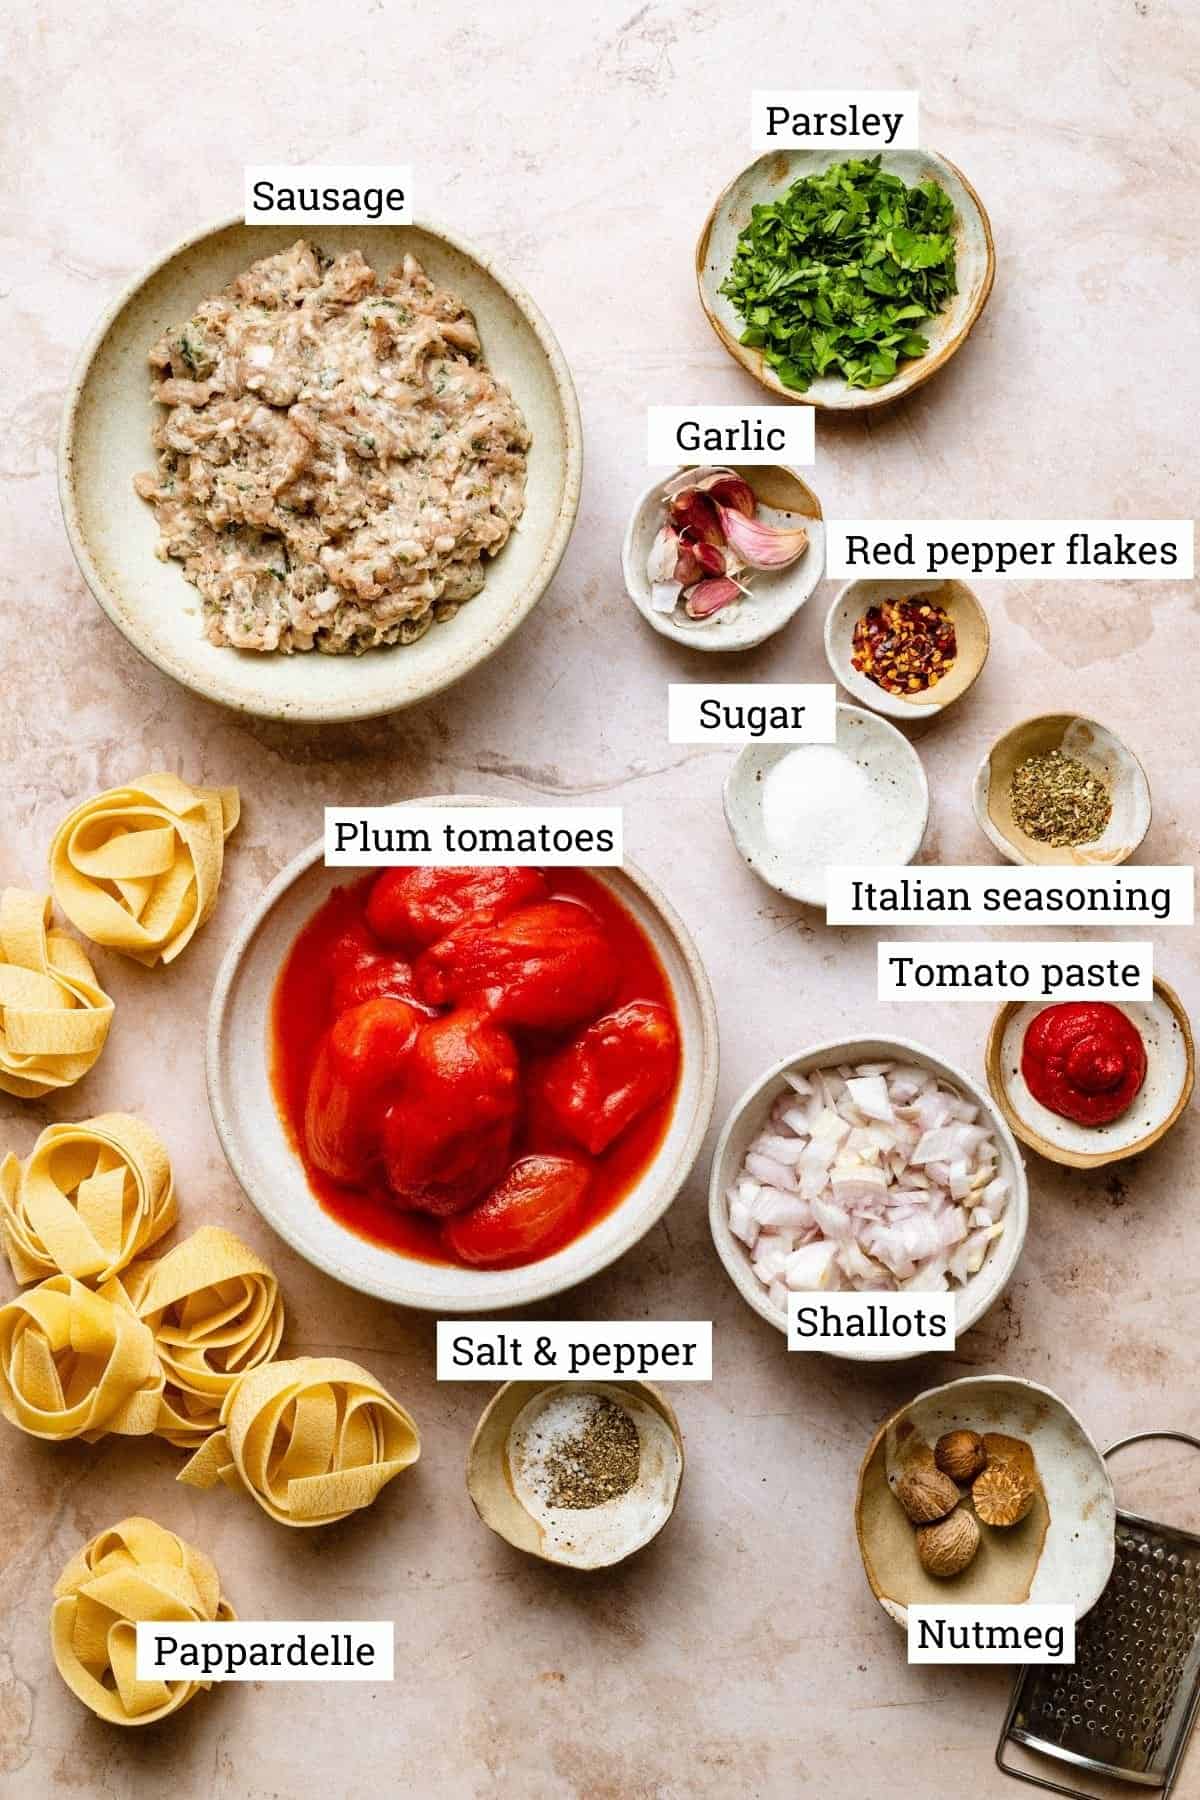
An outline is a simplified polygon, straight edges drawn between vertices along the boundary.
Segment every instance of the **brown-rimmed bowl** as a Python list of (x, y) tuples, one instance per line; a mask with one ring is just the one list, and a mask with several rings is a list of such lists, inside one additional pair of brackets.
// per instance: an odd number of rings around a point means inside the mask
[[(965, 694), (981, 674), (989, 653), (990, 637), (987, 615), (974, 592), (959, 580), (911, 579), (894, 581), (870, 578), (852, 580), (840, 589), (827, 614), (824, 629), (825, 654), (834, 677), (856, 703), (896, 719), (915, 723), (940, 713)], [(957, 650), (953, 665), (941, 679), (921, 692), (911, 694), (891, 693), (853, 667), (853, 640), (857, 622), (870, 608), (884, 601), (917, 598), (927, 599), (942, 608), (954, 625)]]
[[(1117, 865), (1131, 858), (1149, 831), (1152, 813), (1149, 783), (1140, 761), (1112, 730), (1089, 718), (1065, 712), (1032, 716), (1013, 726), (998, 738), (979, 764), (973, 782), (972, 801), (976, 819), (986, 836), (1008, 861), (1017, 864), (1088, 867)], [(1107, 786), (1113, 805), (1108, 825), (1097, 839), (1076, 845), (1051, 846), (1026, 834), (1014, 819), (1009, 795), (1011, 779), (1017, 767), (1030, 757), (1059, 751), (1083, 764)]]
[[(676, 1507), (684, 1469), (684, 1441), (674, 1410), (660, 1390), (643, 1381), (602, 1382), (512, 1381), (501, 1387), (480, 1416), (468, 1450), (466, 1473), (469, 1496), (481, 1521), (513, 1547), (556, 1565), (582, 1569), (613, 1567), (649, 1544), (667, 1524)], [(643, 1459), (651, 1461), (662, 1482), (662, 1495), (650, 1519), (623, 1534), (620, 1520), (611, 1519), (612, 1536), (622, 1540), (571, 1554), (556, 1543), (553, 1530), (526, 1508), (518, 1494), (508, 1451), (510, 1432), (524, 1409), (540, 1395), (556, 1389), (604, 1394), (631, 1402), (635, 1420), (648, 1413), (653, 1439), (640, 1429)], [(654, 1429), (654, 1418), (666, 1429), (661, 1435)], [(591, 1508), (579, 1515), (586, 1520)]]
[(992, 1020), (985, 1052), (986, 1075), (991, 1094), (1017, 1138), (1038, 1154), (1065, 1167), (1095, 1169), (1145, 1152), (1160, 1141), (1184, 1113), (1194, 1089), (1195, 1053), (1189, 1018), (1176, 992), (1157, 976), (1151, 1002), (1114, 1002), (1138, 1029), (1147, 1051), (1147, 1071), (1143, 1086), (1127, 1111), (1106, 1126), (1081, 1126), (1044, 1108), (1031, 1094), (1021, 1072), (1021, 1050), (1026, 1030), (1036, 1015), (1055, 1002), (1007, 1002), (1000, 1007)]
[[(220, 1143), (233, 1173), (265, 1221), (307, 1261), (349, 1286), (395, 1304), (440, 1314), (473, 1314), (533, 1303), (564, 1291), (604, 1269), (640, 1240), (668, 1209), (696, 1161), (714, 1107), (718, 1070), (717, 1020), (709, 979), (687, 928), (655, 885), (632, 864), (590, 871), (633, 916), (653, 945), (673, 995), (682, 1041), (682, 1067), (674, 1107), (662, 1140), (635, 1186), (586, 1232), (539, 1261), (501, 1271), (421, 1261), (358, 1235), (320, 1206), (276, 1103), (271, 1071), (271, 1010), (275, 984), (295, 938), (334, 888), (363, 876), (363, 869), (324, 866), (324, 841), (319, 839), (292, 861), (268, 887), (238, 931), (217, 974), (208, 1015), (206, 1061), (209, 1104)], [(493, 796), (445, 795), (413, 799), (402, 804), (451, 807), (502, 804)]]
[[(860, 1466), (855, 1499), (856, 1534), (868, 1584), (889, 1618), (904, 1626), (910, 1604), (1058, 1604), (1071, 1606), (1077, 1620), (1095, 1604), (1108, 1582), (1115, 1556), (1115, 1494), (1102, 1453), (1072, 1410), (1051, 1390), (1025, 1379), (998, 1374), (964, 1378), (924, 1392), (891, 1415), (875, 1433)], [(891, 1489), (907, 1461), (928, 1451), (943, 1432), (960, 1428), (1024, 1439), (1034, 1452), (1041, 1490), (1034, 1508), (1023, 1522), (1005, 1529), (982, 1527), (980, 1550), (965, 1571), (949, 1580), (928, 1575), (918, 1560), (914, 1528)]]
[[(86, 343), (71, 379), (59, 439), (59, 489), (67, 533), (82, 574), (102, 610), (142, 655), (181, 684), (223, 705), (258, 716), (310, 722), (360, 719), (387, 713), (436, 694), (490, 656), (523, 621), (548, 586), (569, 541), (578, 508), (582, 469), (582, 432), (573, 381), (552, 330), (524, 289), (471, 245), (432, 223), (370, 227), (249, 225), (236, 217), (202, 228), (154, 259), (105, 312)], [(475, 315), (488, 365), (509, 384), (531, 432), (525, 511), (519, 527), (488, 567), (483, 590), (446, 622), (433, 625), (417, 642), (348, 655), (254, 653), (208, 643), (201, 626), (201, 599), (178, 563), (157, 561), (158, 528), (152, 508), (133, 491), (133, 475), (154, 465), (150, 433), (158, 409), (152, 400), (146, 355), (158, 336), (260, 258), (284, 250), (303, 234), (334, 255), (360, 248), (372, 266), (389, 268), (412, 252), (435, 281), (459, 295)]]
[(820, 377), (803, 393), (786, 388), (764, 363), (760, 351), (739, 342), (745, 324), (719, 289), (731, 266), (738, 237), (750, 220), (753, 206), (778, 199), (794, 181), (846, 159), (846, 152), (813, 149), (771, 150), (742, 170), (717, 198), (701, 232), (694, 257), (700, 302), (716, 335), (729, 354), (764, 387), (782, 399), (831, 410), (861, 410), (881, 406), (917, 388), (943, 367), (963, 344), (983, 312), (994, 282), (995, 256), (989, 219), (979, 196), (961, 171), (947, 159), (927, 149), (881, 151), (882, 167), (912, 185), (928, 178), (940, 183), (954, 204), (958, 290), (942, 313), (922, 327), (930, 348), (924, 356), (904, 362), (890, 382), (873, 389), (852, 388), (840, 377)]

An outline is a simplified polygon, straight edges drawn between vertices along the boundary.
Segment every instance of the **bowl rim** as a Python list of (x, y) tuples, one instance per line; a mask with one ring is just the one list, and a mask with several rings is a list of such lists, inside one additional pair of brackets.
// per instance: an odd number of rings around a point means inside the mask
[(834, 646), (834, 620), (841, 607), (849, 600), (852, 590), (865, 581), (874, 581), (882, 578), (861, 576), (849, 579), (838, 588), (826, 613), (823, 630), (823, 636), (826, 659), (834, 679), (853, 699), (853, 703), (891, 718), (907, 720), (914, 724), (933, 719), (947, 711), (970, 692), (981, 675), (990, 655), (991, 637), (987, 612), (974, 589), (955, 577), (929, 582), (931, 586), (948, 585), (951, 581), (964, 592), (968, 605), (982, 621), (983, 637), (982, 653), (969, 680), (950, 700), (919, 705), (902, 696), (878, 687), (878, 701), (859, 693), (858, 689), (849, 687), (835, 659)]
[[(904, 1625), (909, 1608), (879, 1592), (869, 1566), (865, 1547), (862, 1520), (863, 1491), (869, 1467), (888, 1430), (918, 1405), (960, 1388), (1002, 1382), (1044, 1395), (1067, 1414), (1094, 1455), (1106, 1485), (1114, 1517), (1116, 1512), (1115, 1486), (1104, 1453), (1075, 1411), (1056, 1391), (1037, 1381), (998, 1370), (981, 1374), (960, 1377), (919, 1392), (889, 1413), (873, 1434), (860, 1463), (856, 1481), (854, 1509), (855, 1533), (865, 1576), (874, 1598), (895, 1623)], [(1111, 1575), (1116, 1550), (1114, 1534), (1112, 1555), (1102, 1581), (1096, 1591), (1076, 1613), (1077, 1620), (1083, 1617), (1099, 1599)]]
[[(228, 1078), (222, 1054), (233, 987), (252, 940), (278, 900), (324, 856), (324, 841), (321, 837), (298, 853), (273, 879), (244, 917), (223, 957), (212, 988), (205, 1033), (205, 1083), (212, 1121), (226, 1163), (245, 1195), (268, 1226), (311, 1266), (349, 1287), (394, 1305), (448, 1317), (484, 1314), (532, 1304), (570, 1290), (597, 1275), (634, 1247), (665, 1215), (694, 1168), (715, 1107), (719, 1070), (719, 1041), (716, 1009), (711, 984), (689, 930), (656, 885), (627, 857), (619, 869), (659, 913), (682, 958), (696, 998), (700, 1019), (699, 1043), (700, 1081), (692, 1124), (670, 1168), (660, 1180), (658, 1198), (633, 1235), (628, 1234), (607, 1250), (585, 1256), (578, 1271), (537, 1276), (545, 1260), (498, 1273), (525, 1278), (516, 1294), (500, 1297), (423, 1300), (386, 1291), (362, 1272), (330, 1267), (314, 1250), (302, 1231), (271, 1196), (257, 1193), (224, 1099)], [(457, 794), (416, 797), (396, 805), (505, 805), (498, 796)], [(606, 1217), (617, 1216), (630, 1198), (627, 1194)], [(407, 1259), (398, 1254), (395, 1260), (398, 1267)], [(587, 1243), (587, 1233), (574, 1243)]]
[(971, 787), (972, 806), (977, 823), (992, 844), (1010, 862), (1018, 866), (1056, 867), (1067, 868), (1093, 866), (1070, 859), (1057, 863), (1031, 864), (1017, 845), (1001, 831), (992, 818), (987, 802), (991, 757), (998, 748), (1017, 732), (1049, 720), (1065, 720), (1069, 724), (1080, 723), (1097, 727), (1115, 742), (1130, 760), (1140, 776), (1145, 795), (1146, 808), (1144, 825), (1140, 835), (1119, 859), (1094, 866), (1117, 867), (1130, 859), (1143, 844), (1153, 822), (1153, 795), (1148, 775), (1140, 758), (1117, 732), (1091, 716), (1069, 708), (1061, 711), (1046, 711), (1021, 718), (994, 738), (977, 765)]
[[(567, 1382), (561, 1377), (547, 1379), (511, 1379), (504, 1381), (486, 1403), (473, 1429), (465, 1454), (465, 1479), (469, 1499), (480, 1521), (512, 1548), (557, 1567), (572, 1568), (585, 1575), (596, 1570), (618, 1567), (643, 1550), (658, 1537), (672, 1519), (677, 1508), (687, 1461), (684, 1436), (672, 1403), (659, 1386), (640, 1379), (607, 1380), (603, 1377), (577, 1382)], [(657, 1413), (668, 1427), (678, 1454), (678, 1467), (669, 1509), (651, 1537), (613, 1560), (583, 1569), (547, 1553), (543, 1547), (533, 1548), (515, 1543), (494, 1520), (486, 1516), (477, 1493), (476, 1472), (483, 1460), (483, 1440), (494, 1413), (515, 1387), (530, 1390), (519, 1411), (541, 1392), (563, 1386), (571, 1388), (610, 1387), (625, 1389)]]
[(561, 412), (566, 449), (562, 496), (545, 552), (510, 617), (420, 691), (408, 697), (329, 703), (307, 700), (300, 704), (265, 698), (258, 701), (206, 679), (151, 644), (135, 621), (123, 614), (117, 592), (102, 575), (93, 556), (79, 506), (76, 443), (80, 410), (96, 357), (119, 315), (163, 268), (203, 242), (235, 227), (263, 231), (291, 229), (265, 222), (250, 226), (236, 213), (205, 223), (157, 254), (120, 288), (88, 333), (72, 367), (61, 414), (57, 445), (57, 488), (66, 536), (79, 571), (99, 608), (135, 650), (162, 673), (206, 699), (241, 714), (290, 722), (341, 723), (386, 715), (435, 696), (485, 661), (524, 622), (551, 582), (564, 555), (576, 522), (582, 488), (583, 444), (580, 410), (573, 379), (555, 334), (526, 289), (473, 243), (421, 214), (407, 222), (478, 265), (509, 296), (533, 332), (548, 363)]
[[(840, 1053), (866, 1043), (889, 1046), (923, 1067), (934, 1063), (984, 1107), (997, 1138), (1010, 1155), (1017, 1174), (1006, 1217), (1013, 1216), (1016, 1229), (1006, 1229), (996, 1248), (1001, 1269), (999, 1284), (988, 1300), (965, 1300), (982, 1269), (963, 1287), (956, 1290), (956, 1341), (975, 1325), (1007, 1289), (1023, 1252), (1029, 1221), (1028, 1176), (1020, 1149), (1006, 1120), (982, 1084), (922, 1043), (904, 1037), (882, 1034), (822, 1041), (807, 1045), (777, 1060), (746, 1087), (728, 1112), (713, 1152), (709, 1178), (709, 1230), (721, 1262), (744, 1300), (764, 1319), (786, 1335), (787, 1319), (778, 1313), (752, 1269), (744, 1246), (733, 1236), (726, 1210), (720, 1169), (732, 1137), (750, 1107), (791, 1068), (821, 1056), (835, 1063), (849, 1060)], [(846, 1348), (825, 1348), (821, 1353), (843, 1360), (884, 1364), (944, 1353), (933, 1346), (918, 1344), (881, 1355), (868, 1353), (846, 1341)]]
[[(1157, 1145), (1177, 1122), (1189, 1104), (1195, 1085), (1195, 1048), (1190, 1019), (1176, 990), (1156, 974), (1153, 978), (1154, 994), (1163, 1001), (1182, 1031), (1187, 1066), (1184, 1079), (1172, 1109), (1159, 1124), (1131, 1144), (1097, 1152), (1080, 1152), (1056, 1145), (1027, 1123), (1012, 1105), (1002, 1071), (1002, 1049), (1007, 1026), (1017, 1010), (1031, 1002), (1012, 1000), (1002, 1003), (992, 1019), (985, 1048), (985, 1069), (990, 1092), (1016, 1137), (1047, 1160), (1068, 1168), (1093, 1170), (1142, 1154)], [(1056, 1004), (1045, 1000), (1043, 1007)]]
[[(737, 653), (757, 647), (784, 628), (811, 600), (824, 577), (826, 558), (825, 519), (820, 499), (800, 467), (783, 463), (758, 466), (780, 470), (799, 482), (814, 503), (815, 513), (803, 515), (822, 524), (822, 537), (815, 572), (809, 590), (788, 607), (778, 620), (733, 642), (722, 639), (720, 633), (693, 632), (673, 622), (673, 615), (656, 614), (634, 589), (630, 573), (634, 567), (633, 540), (644, 511), (666, 483), (690, 469), (708, 465), (686, 463), (677, 465), (672, 473), (657, 477), (640, 491), (631, 508), (621, 543), (621, 569), (626, 594), (642, 618), (660, 635), (687, 648), (710, 653)], [(815, 547), (810, 539), (808, 555), (813, 554)]]
[[(752, 858), (749, 842), (740, 826), (735, 823), (733, 806), (735, 786), (753, 756), (772, 750), (784, 751), (805, 746), (750, 742), (740, 749), (727, 771), (722, 790), (724, 816), (729, 833), (741, 857), (753, 874), (770, 888), (799, 903), (820, 908), (824, 906), (824, 900), (801, 894), (769, 878)], [(930, 809), (930, 792), (927, 774), (917, 749), (892, 721), (882, 714), (853, 702), (838, 699), (836, 703), (836, 713), (856, 716), (887, 733), (893, 734), (913, 761), (923, 801), (920, 825), (911, 853), (903, 866), (909, 866), (920, 850), (928, 829)]]
[[(889, 392), (891, 382), (880, 389), (846, 389), (854, 398), (837, 404), (785, 388), (767, 369), (755, 352), (737, 341), (709, 305), (704, 284), (704, 268), (712, 232), (719, 213), (732, 190), (751, 169), (772, 156), (805, 154), (804, 147), (763, 152), (744, 165), (723, 187), (709, 210), (695, 248), (695, 275), (701, 307), (713, 331), (727, 352), (763, 387), (787, 402), (808, 405), (825, 412), (849, 412), (871, 409), (904, 398), (936, 373), (964, 344), (977, 323), (991, 295), (996, 271), (995, 247), (989, 215), (976, 189), (959, 167), (942, 154), (922, 145), (919, 150), (934, 163), (947, 170), (959, 181), (976, 210), (983, 232), (986, 251), (984, 275), (971, 308), (955, 336), (944, 344), (936, 356), (919, 359), (919, 371), (897, 392)], [(807, 154), (818, 155), (825, 153), (813, 145)], [(831, 157), (848, 154), (830, 150)]]

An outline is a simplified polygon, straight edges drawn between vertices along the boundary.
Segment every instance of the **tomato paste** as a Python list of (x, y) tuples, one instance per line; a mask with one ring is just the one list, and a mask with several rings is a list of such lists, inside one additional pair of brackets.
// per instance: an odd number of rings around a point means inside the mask
[(275, 1097), (318, 1202), (344, 1225), (381, 1245), (426, 1261), (508, 1268), (543, 1258), (596, 1224), (631, 1190), (652, 1160), (668, 1127), (679, 1079), (680, 1031), (669, 983), (644, 931), (604, 884), (585, 871), (389, 869), (336, 888), (293, 941), (276, 983), (270, 1016)]
[(1146, 1050), (1139, 1032), (1127, 1016), (1114, 1005), (1095, 1001), (1048, 1006), (1035, 1017), (1024, 1036), (1021, 1061), (1022, 1073), (1033, 1098), (1058, 1115), (1085, 1126), (1106, 1125), (1128, 1109), (1143, 1085), (1147, 1066)]

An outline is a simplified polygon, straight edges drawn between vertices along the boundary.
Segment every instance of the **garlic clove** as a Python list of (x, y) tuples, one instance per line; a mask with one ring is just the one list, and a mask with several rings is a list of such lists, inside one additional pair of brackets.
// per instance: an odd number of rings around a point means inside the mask
[(740, 598), (744, 590), (731, 578), (722, 576), (706, 578), (687, 589), (685, 597), (685, 610), (689, 617), (699, 620), (708, 618)]
[(752, 489), (745, 480), (734, 474), (722, 471), (697, 484), (699, 491), (708, 495), (716, 504), (730, 508), (748, 518), (754, 518), (757, 508), (757, 502)]
[(677, 581), (672, 580), (664, 582), (653, 582), (651, 589), (650, 603), (652, 612), (664, 614), (672, 613), (675, 609), (682, 591), (682, 585)]
[(669, 525), (664, 525), (657, 533), (647, 557), (647, 575), (653, 585), (672, 580), (679, 551), (679, 538), (675, 530)]
[(720, 466), (695, 466), (682, 471), (664, 484), (661, 491), (664, 500), (668, 500), (689, 489), (699, 487), (704, 483), (726, 476), (733, 476), (733, 470)]
[(759, 519), (747, 517), (733, 508), (713, 502), (720, 529), (729, 545), (747, 567), (761, 569), (782, 568), (792, 563), (808, 548), (809, 537), (805, 528), (775, 527)]
[(678, 495), (669, 502), (668, 515), (670, 524), (682, 535), (686, 535), (692, 543), (699, 542), (719, 546), (725, 541), (715, 503), (706, 495), (693, 488)]
[(727, 566), (727, 559), (724, 550), (713, 544), (699, 543), (691, 547), (695, 558), (705, 576), (719, 576), (733, 573)]

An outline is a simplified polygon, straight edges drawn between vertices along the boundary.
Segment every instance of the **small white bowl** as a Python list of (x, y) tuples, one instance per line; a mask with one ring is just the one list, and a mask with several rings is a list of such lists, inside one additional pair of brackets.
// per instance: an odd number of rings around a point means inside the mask
[(689, 620), (681, 604), (670, 615), (657, 612), (651, 607), (651, 585), (647, 572), (647, 556), (665, 517), (663, 487), (672, 477), (659, 478), (643, 491), (633, 509), (622, 545), (622, 569), (627, 593), (649, 624), (660, 634), (695, 649), (706, 651), (735, 651), (751, 648), (773, 635), (795, 615), (814, 592), (824, 572), (826, 536), (820, 501), (796, 470), (780, 465), (748, 466), (725, 464), (750, 485), (759, 503), (759, 515), (766, 523), (778, 526), (804, 525), (810, 535), (807, 550), (792, 565), (777, 571), (753, 571), (750, 595), (708, 620)]
[[(877, 1431), (861, 1464), (855, 1503), (856, 1533), (869, 1586), (888, 1616), (903, 1627), (912, 1604), (1053, 1604), (1069, 1606), (1078, 1621), (1097, 1602), (1109, 1581), (1115, 1557), (1116, 1504), (1112, 1481), (1101, 1452), (1074, 1412), (1053, 1391), (1025, 1379), (1001, 1375), (963, 1378), (921, 1394), (893, 1414)], [(1027, 1520), (1009, 1529), (985, 1528), (980, 1552), (966, 1571), (951, 1580), (939, 1580), (923, 1571), (916, 1553), (915, 1531), (896, 1500), (890, 1484), (909, 1455), (955, 1428), (1024, 1439), (1033, 1451), (1043, 1497)]]
[[(892, 1060), (920, 1066), (953, 1084), (977, 1106), (993, 1135), (999, 1152), (998, 1172), (1010, 1185), (1005, 1231), (992, 1245), (979, 1271), (955, 1291), (958, 1337), (975, 1324), (1006, 1289), (1022, 1251), (1028, 1224), (1028, 1182), (1020, 1151), (1006, 1121), (984, 1088), (956, 1067), (910, 1039), (881, 1037), (819, 1043), (780, 1059), (750, 1085), (735, 1104), (724, 1125), (713, 1156), (709, 1190), (709, 1222), (714, 1244), (727, 1273), (750, 1308), (783, 1333), (787, 1329), (786, 1315), (774, 1305), (752, 1268), (749, 1253), (730, 1228), (726, 1193), (742, 1165), (750, 1143), (760, 1134), (778, 1097), (787, 1090), (786, 1074), (814, 1068)], [(828, 1354), (851, 1360), (891, 1362), (929, 1353), (929, 1345), (918, 1343), (906, 1348), (857, 1338), (828, 1347)]]
[[(582, 435), (573, 381), (552, 330), (526, 292), (465, 241), (429, 223), (390, 227), (252, 225), (231, 218), (190, 234), (145, 268), (105, 312), (82, 351), (71, 380), (59, 439), (59, 488), (67, 534), (84, 579), (111, 622), (154, 666), (205, 697), (242, 712), (283, 720), (344, 721), (386, 714), (439, 692), (492, 654), (531, 611), (555, 573), (573, 529), (581, 485)], [(203, 635), (200, 597), (176, 561), (160, 562), (154, 555), (158, 532), (152, 508), (133, 492), (133, 475), (154, 465), (150, 434), (157, 410), (151, 399), (147, 354), (158, 336), (260, 258), (286, 249), (301, 234), (335, 255), (360, 248), (374, 267), (390, 268), (411, 251), (435, 281), (459, 294), (475, 316), (489, 367), (508, 382), (532, 433), (523, 520), (495, 560), (488, 563), (484, 589), (452, 619), (429, 629), (416, 643), (354, 655), (264, 654), (211, 645)]]
[[(871, 710), (914, 723), (944, 710), (973, 686), (987, 659), (990, 635), (986, 613), (973, 591), (960, 581), (925, 579), (889, 580), (871, 578), (851, 580), (839, 591), (825, 618), (824, 637), (826, 656), (835, 678), (853, 699)], [(950, 671), (923, 692), (910, 695), (891, 693), (855, 669), (852, 659), (855, 626), (868, 609), (886, 599), (903, 599), (918, 596), (932, 600), (946, 612), (954, 626), (958, 651)]]
[[(210, 1107), (221, 1146), (237, 1180), (268, 1224), (306, 1260), (349, 1286), (391, 1302), (444, 1315), (484, 1313), (539, 1301), (574, 1286), (608, 1266), (643, 1237), (669, 1207), (694, 1164), (714, 1109), (718, 1066), (717, 1016), (707, 975), (685, 926), (656, 888), (632, 864), (592, 872), (635, 917), (653, 945), (670, 984), (680, 1024), (683, 1056), (679, 1090), (665, 1137), (639, 1182), (610, 1212), (570, 1244), (539, 1261), (511, 1270), (481, 1270), (424, 1262), (359, 1237), (327, 1212), (309, 1188), (304, 1169), (277, 1109), (270, 1073), (269, 1010), (277, 977), (296, 936), (336, 886), (360, 877), (364, 870), (326, 868), (320, 839), (289, 864), (263, 894), (231, 944), (214, 986), (207, 1027), (206, 1068)], [(458, 795), (412, 799), (411, 805), (495, 805), (495, 797)]]
[[(1011, 863), (1062, 866), (1108, 866), (1123, 863), (1137, 850), (1149, 829), (1152, 813), (1148, 779), (1138, 759), (1112, 731), (1092, 719), (1067, 713), (1034, 716), (1018, 723), (996, 740), (977, 768), (971, 797), (977, 822), (994, 846)], [(1025, 834), (1015, 822), (1009, 801), (1009, 786), (1014, 771), (1026, 758), (1059, 750), (1090, 768), (1109, 788), (1113, 811), (1104, 833), (1094, 841), (1074, 846), (1051, 847)]]
[(1021, 1059), (1025, 1034), (1035, 1018), (1050, 1002), (1008, 1002), (1001, 1006), (992, 1022), (984, 1058), (990, 1090), (1018, 1138), (1050, 1161), (1073, 1168), (1096, 1168), (1143, 1153), (1159, 1142), (1182, 1115), (1194, 1089), (1194, 1048), (1189, 1018), (1178, 996), (1170, 986), (1156, 977), (1150, 1002), (1114, 1002), (1137, 1029), (1146, 1049), (1147, 1067), (1144, 1084), (1127, 1111), (1107, 1125), (1086, 1127), (1056, 1114), (1034, 1098), (1022, 1074)]
[[(847, 837), (846, 854), (830, 858), (830, 863), (897, 865), (912, 863), (920, 848), (928, 821), (929, 797), (927, 780), (917, 751), (895, 727), (873, 712), (838, 703), (837, 710), (837, 746), (854, 757), (867, 774), (880, 809), (867, 840)], [(764, 882), (787, 896), (817, 906), (825, 903), (827, 864), (816, 864), (778, 850), (768, 839), (764, 817), (764, 795), (770, 773), (783, 758), (793, 754), (802, 756), (819, 746), (751, 745), (740, 751), (729, 772), (724, 786), (724, 807), (727, 825), (744, 860)]]

